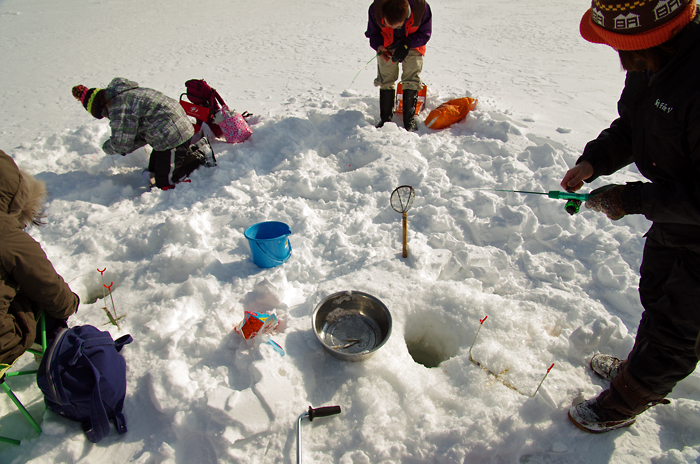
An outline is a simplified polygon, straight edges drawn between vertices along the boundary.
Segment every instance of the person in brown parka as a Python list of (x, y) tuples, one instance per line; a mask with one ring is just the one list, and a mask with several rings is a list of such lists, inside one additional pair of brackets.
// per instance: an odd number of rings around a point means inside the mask
[(46, 195), (45, 185), (19, 169), (11, 157), (0, 150), (0, 363), (11, 364), (34, 343), (37, 333), (37, 321), (43, 310), (46, 316), (47, 334), (51, 334), (61, 327), (67, 327), (65, 319), (78, 310), (79, 297), (72, 292), (67, 283), (57, 273), (38, 242), (23, 230), (31, 223), (38, 225)]

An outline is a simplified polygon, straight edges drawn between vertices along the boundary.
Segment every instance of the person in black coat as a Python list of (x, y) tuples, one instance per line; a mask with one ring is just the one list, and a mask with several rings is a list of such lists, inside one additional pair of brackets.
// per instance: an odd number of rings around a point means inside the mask
[(569, 417), (576, 426), (590, 432), (599, 433), (631, 425), (637, 415), (654, 405), (668, 402), (665, 398), (678, 382), (692, 373), (698, 361), (695, 345), (700, 329), (700, 84), (700, 23), (695, 0), (623, 3), (595, 0), (581, 21), (581, 34), (587, 41), (609, 45), (618, 51), (623, 68), (627, 71), (625, 86), (618, 104), (619, 117), (594, 140), (588, 143), (575, 166), (566, 173), (561, 184), (563, 188), (574, 191), (602, 176), (610, 174), (634, 162), (640, 173), (650, 182), (635, 182), (624, 185), (607, 185), (593, 191), (586, 204), (588, 208), (605, 213), (612, 221), (631, 214), (642, 214), (653, 223), (647, 234), (640, 271), (639, 298), (644, 309), (633, 349), (625, 360), (598, 354), (590, 362), (595, 373), (612, 382), (611, 386), (597, 397), (571, 407)]

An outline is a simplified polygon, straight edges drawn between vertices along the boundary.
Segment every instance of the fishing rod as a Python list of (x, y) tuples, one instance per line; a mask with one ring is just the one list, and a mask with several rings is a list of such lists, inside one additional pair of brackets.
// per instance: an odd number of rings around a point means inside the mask
[(359, 70), (348, 87), (348, 89), (352, 86), (359, 75), (364, 69), (366, 69), (369, 64), (380, 55), (381, 55), (381, 52), (379, 52), (371, 58), (365, 65), (363, 68)]
[(560, 191), (539, 192), (515, 190), (495, 189), (479, 189), (482, 190), (486, 190), (502, 192), (517, 193), (529, 194), (546, 195), (550, 198), (557, 199), (564, 199), (568, 201), (565, 206), (565, 210), (571, 215), (574, 215), (580, 211), (580, 207), (583, 202), (589, 199), (590, 194), (581, 194), (572, 192)]

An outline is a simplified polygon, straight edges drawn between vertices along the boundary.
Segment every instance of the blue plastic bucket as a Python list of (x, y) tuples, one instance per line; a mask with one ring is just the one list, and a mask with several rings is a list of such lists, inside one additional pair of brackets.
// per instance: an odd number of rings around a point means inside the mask
[(283, 222), (269, 221), (259, 223), (251, 226), (247, 229), (244, 234), (248, 241), (255, 264), (263, 268), (269, 268), (277, 266), (288, 260), (291, 255), (292, 249), (288, 237), (291, 233), (290, 227)]

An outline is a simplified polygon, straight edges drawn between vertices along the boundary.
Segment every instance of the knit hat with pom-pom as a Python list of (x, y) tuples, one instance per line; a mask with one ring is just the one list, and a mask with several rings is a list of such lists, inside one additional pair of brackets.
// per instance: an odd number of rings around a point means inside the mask
[(89, 89), (83, 85), (77, 85), (72, 88), (72, 92), (74, 97), (81, 102), (85, 109), (94, 117), (98, 119), (103, 118), (102, 114), (104, 99), (104, 89), (91, 88)]

